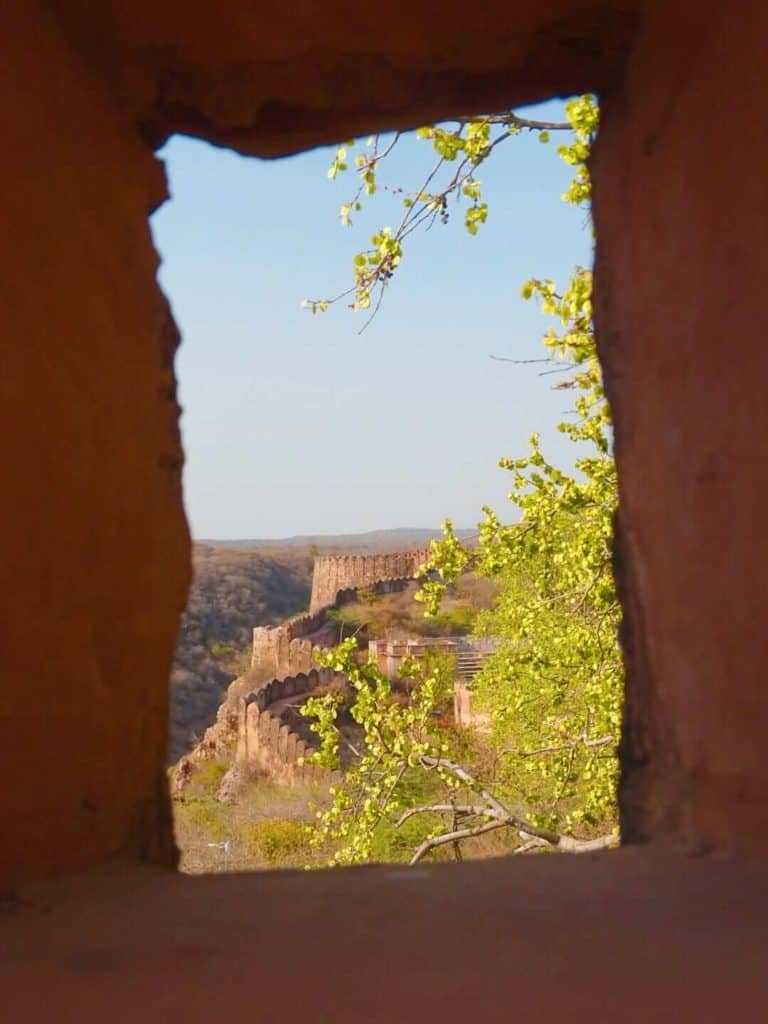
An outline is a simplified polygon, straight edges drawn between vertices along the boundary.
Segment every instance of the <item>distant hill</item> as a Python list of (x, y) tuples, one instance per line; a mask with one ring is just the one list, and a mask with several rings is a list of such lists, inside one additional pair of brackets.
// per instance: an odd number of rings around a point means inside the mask
[(219, 546), (197, 543), (193, 549), (194, 580), (180, 628), (170, 683), (171, 729), (169, 759), (174, 762), (194, 745), (195, 740), (213, 722), (227, 685), (244, 670), (249, 659), (253, 626), (276, 624), (307, 607), (311, 590), (312, 558), (306, 550), (271, 547), (267, 550), (250, 546)]
[[(199, 543), (221, 548), (277, 548), (288, 549), (316, 547), (321, 553), (363, 552), (408, 550), (425, 546), (429, 540), (441, 537), (441, 530), (404, 527), (389, 529), (382, 529), (359, 533), (330, 535), (300, 535), (278, 539), (204, 540)], [(477, 536), (477, 529), (461, 529), (456, 531), (458, 537), (464, 540), (469, 540)]]

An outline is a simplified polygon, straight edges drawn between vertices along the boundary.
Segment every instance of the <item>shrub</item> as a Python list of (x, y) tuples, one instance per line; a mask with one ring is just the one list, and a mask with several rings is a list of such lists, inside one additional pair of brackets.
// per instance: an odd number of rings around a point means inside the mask
[(247, 827), (244, 832), (245, 845), (250, 856), (262, 859), (271, 864), (283, 863), (308, 850), (307, 826), (300, 822), (287, 819), (269, 819)]
[(210, 799), (192, 799), (177, 803), (176, 814), (187, 827), (199, 831), (208, 840), (215, 842), (222, 842), (229, 837), (229, 829), (225, 820), (223, 806)]
[[(383, 819), (375, 829), (371, 846), (370, 861), (388, 863), (407, 862), (421, 842), (437, 828), (441, 825), (441, 819), (436, 815), (425, 814), (409, 819), (398, 828), (393, 820)], [(438, 857), (433, 859), (444, 859), (444, 851), (440, 850)]]

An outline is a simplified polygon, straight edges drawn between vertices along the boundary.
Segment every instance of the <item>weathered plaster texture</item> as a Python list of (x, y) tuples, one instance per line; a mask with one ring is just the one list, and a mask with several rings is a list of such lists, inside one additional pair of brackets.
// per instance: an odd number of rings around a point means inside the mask
[(386, 127), (412, 127), (451, 113), (465, 114), (608, 85), (621, 70), (644, 0), (552, 0), (477, 4), (470, 12), (461, 0), (423, 0), (382, 12), (363, 8), (354, 0), (338, 0), (322, 11), (313, 0), (297, 0), (281, 7), (237, 0), (194, 0), (159, 4), (144, 0), (108, 0), (96, 5), (85, 0), (48, 0), (73, 46), (98, 73), (121, 107), (156, 144), (177, 130), (252, 154), (276, 155)]
[(768, 34), (768, 7), (764, 4), (660, 4), (629, 66), (625, 86), (605, 97), (603, 127), (594, 164), (597, 235), (598, 340), (615, 417), (621, 500), (618, 565), (627, 620), (628, 706), (623, 758), (622, 813), (626, 840), (675, 838), (703, 847), (768, 849), (768, 700), (764, 681), (768, 664), (768, 533), (763, 520), (768, 501), (768, 392), (768, 349), (762, 336), (768, 255), (768, 139), (760, 128), (768, 105), (765, 45)]
[(0, 638), (0, 775), (3, 798), (0, 879), (76, 868), (120, 852), (136, 857), (172, 855), (162, 759), (166, 743), (168, 669), (189, 575), (188, 542), (180, 491), (181, 456), (172, 360), (178, 337), (167, 304), (155, 284), (157, 261), (147, 223), (148, 214), (166, 197), (163, 172), (134, 129), (122, 122), (102, 87), (92, 80), (32, 0), (8, 0), (0, 5), (0, 114), (2, 202), (0, 297), (4, 343), (0, 390), (0, 434), (3, 444), (0, 556), (4, 582)]
[(359, 868), (350, 870), (281, 872), (188, 878), (134, 866), (105, 876), (103, 872), (25, 891), (0, 921), (0, 972), (4, 1024), (26, 1024), (53, 1019), (64, 1024), (167, 1024), (170, 1020), (190, 1024), (310, 1021), (314, 1024), (465, 1024), (468, 1020), (487, 1023), (574, 1024), (730, 1024), (765, 1019), (768, 865), (745, 860), (661, 856), (649, 850), (626, 850), (594, 855), (495, 859), (479, 863)]
[(179, 483), (180, 457), (172, 360), (177, 335), (154, 278), (157, 264), (145, 218), (164, 195), (164, 179), (149, 147), (180, 130), (250, 153), (272, 155), (382, 127), (403, 127), (454, 113), (517, 104), (556, 93), (594, 89), (603, 93), (603, 131), (595, 163), (598, 337), (615, 414), (622, 501), (619, 564), (627, 622), (628, 704), (622, 805), (627, 839), (685, 839), (698, 846), (768, 848), (765, 670), (768, 538), (759, 518), (768, 498), (766, 347), (762, 338), (768, 238), (764, 114), (768, 101), (764, 54), (768, 12), (759, 2), (587, 3), (574, 0), (477, 4), (415, 0), (404, 17), (346, 1), (320, 10), (308, 0), (276, 7), (230, 0), (159, 4), (141, 0), (7, 0), (0, 8), (3, 220), (0, 288), (6, 340), (0, 399), (5, 455), (2, 551), (6, 601), (0, 636), (5, 681), (0, 712), (0, 776), (6, 783), (0, 869), (8, 881), (89, 865), (114, 855), (169, 858), (170, 843), (163, 783), (168, 670), (190, 570)]

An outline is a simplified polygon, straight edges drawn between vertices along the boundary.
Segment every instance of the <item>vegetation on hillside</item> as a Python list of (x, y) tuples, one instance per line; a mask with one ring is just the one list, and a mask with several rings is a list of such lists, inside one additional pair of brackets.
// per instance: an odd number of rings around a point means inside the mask
[(170, 684), (171, 732), (169, 759), (173, 763), (194, 745), (195, 741), (214, 720), (227, 685), (246, 668), (249, 662), (252, 631), (255, 626), (274, 624), (304, 609), (308, 604), (311, 586), (312, 558), (306, 550), (258, 550), (195, 544), (193, 554), (194, 579), (180, 627)]
[(274, 785), (263, 779), (243, 781), (239, 786), (236, 800), (223, 800), (218, 797), (219, 787), (230, 765), (222, 761), (210, 760), (201, 763), (183, 794), (173, 800), (176, 843), (181, 852), (181, 868), (185, 873), (199, 874), (271, 868), (275, 866), (300, 868), (310, 863), (321, 864), (328, 855), (327, 851), (312, 851), (309, 841), (309, 827), (318, 806), (327, 805), (327, 795), (314, 789), (298, 787), (290, 789)]
[(498, 590), (494, 581), (466, 572), (453, 582), (435, 615), (425, 618), (422, 606), (414, 600), (418, 585), (414, 582), (403, 590), (386, 594), (378, 594), (372, 589), (364, 589), (358, 592), (356, 599), (328, 613), (328, 618), (339, 622), (339, 639), (353, 635), (362, 642), (373, 639), (461, 636), (468, 635), (473, 629), (481, 612), (491, 608)]

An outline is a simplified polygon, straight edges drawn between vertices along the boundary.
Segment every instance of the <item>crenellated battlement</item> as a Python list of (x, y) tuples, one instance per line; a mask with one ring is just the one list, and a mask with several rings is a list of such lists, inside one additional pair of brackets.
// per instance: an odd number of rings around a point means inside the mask
[(430, 557), (427, 549), (371, 555), (324, 555), (315, 557), (310, 612), (314, 613), (325, 607), (334, 605), (340, 592), (370, 586), (382, 581), (393, 580), (409, 580), (415, 577), (419, 568)]
[(299, 706), (318, 686), (326, 685), (345, 678), (331, 669), (315, 669), (264, 683), (239, 701), (237, 735), (236, 762), (247, 775), (262, 774), (283, 785), (330, 783), (339, 782), (341, 778), (340, 772), (327, 769), (310, 759), (320, 746), (310, 730), (298, 728), (290, 713), (291, 709)]
[(250, 673), (231, 682), (213, 725), (207, 730), (199, 744), (182, 763), (187, 766), (181, 783), (190, 777), (190, 765), (210, 757), (231, 760), (233, 746), (237, 749), (236, 760), (247, 771), (258, 770), (285, 784), (321, 779), (322, 771), (315, 766), (301, 767), (311, 743), (293, 733), (278, 711), (286, 694), (305, 693), (327, 679), (327, 671), (317, 669), (314, 653), (317, 648), (331, 647), (338, 639), (338, 626), (326, 613), (354, 599), (362, 587), (382, 594), (404, 589), (430, 555), (427, 549), (371, 556), (361, 555), (319, 556), (315, 558), (310, 612), (298, 615), (278, 626), (254, 628)]

